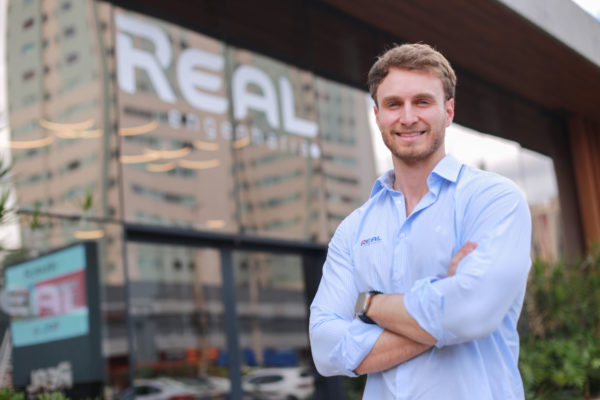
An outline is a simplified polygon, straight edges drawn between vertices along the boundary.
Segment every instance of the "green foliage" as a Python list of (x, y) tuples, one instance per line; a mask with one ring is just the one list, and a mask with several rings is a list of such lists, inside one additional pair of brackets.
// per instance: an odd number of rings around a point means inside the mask
[(534, 264), (531, 272), (520, 325), (521, 341), (521, 351), (519, 364), (525, 387), (527, 399), (541, 400), (550, 399), (585, 399), (600, 393), (600, 252), (596, 251), (591, 255), (573, 265), (567, 266), (563, 263), (548, 263), (537, 260)]
[(24, 393), (20, 393), (15, 391), (15, 390), (8, 388), (4, 388), (0, 389), (0, 400), (23, 400), (24, 398)]
[(26, 261), (29, 257), (30, 250), (22, 247), (22, 248), (7, 250), (4, 251), (5, 254), (4, 257), (0, 263), (0, 269), (6, 266), (18, 263), (24, 261)]
[(13, 209), (8, 206), (8, 203), (10, 195), (10, 188), (8, 187), (10, 171), (10, 167), (0, 155), (0, 223), (4, 222), (13, 210)]
[(347, 400), (358, 400), (362, 399), (363, 392), (366, 384), (367, 375), (362, 375), (355, 378), (344, 377), (344, 381), (345, 397), (343, 397)]
[[(0, 391), (0, 400), (25, 400), (25, 393), (17, 391), (11, 388), (2, 388)], [(69, 398), (60, 392), (44, 392), (33, 397), (37, 400), (69, 400)]]
[(92, 209), (93, 203), (93, 188), (91, 187), (86, 188), (86, 189), (80, 202), (80, 205), (83, 211), (86, 212)]

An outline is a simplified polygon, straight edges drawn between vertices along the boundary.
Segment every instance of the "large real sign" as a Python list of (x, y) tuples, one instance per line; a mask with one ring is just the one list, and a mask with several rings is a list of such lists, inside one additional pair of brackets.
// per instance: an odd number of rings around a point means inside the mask
[[(174, 63), (176, 81), (179, 91), (187, 102), (198, 110), (218, 115), (226, 115), (230, 105), (228, 99), (218, 94), (225, 86), (222, 76), (225, 66), (225, 59), (222, 55), (195, 48), (184, 48), (174, 61), (170, 37), (161, 27), (151, 22), (122, 13), (117, 13), (114, 20), (117, 28), (116, 43), (117, 72), (119, 87), (126, 93), (137, 93), (136, 73), (145, 72), (158, 96), (165, 103), (174, 104), (178, 99), (166, 73)], [(287, 77), (281, 77), (274, 83), (267, 73), (256, 66), (248, 65), (240, 65), (233, 72), (230, 83), (233, 111), (233, 116), (237, 122), (244, 120), (251, 110), (263, 113), (272, 129), (282, 128), (285, 132), (307, 138), (315, 138), (319, 132), (317, 122), (298, 117), (295, 113), (293, 86)], [(141, 38), (151, 43), (152, 49), (143, 49), (135, 46), (133, 38)], [(260, 93), (250, 90), (251, 86), (258, 88)]]
[(101, 354), (101, 337), (99, 299), (99, 284), (96, 243), (88, 242), (64, 248), (28, 261), (5, 267), (6, 293), (17, 293), (19, 297), (26, 299), (12, 315), (10, 329), (13, 348), (13, 383), (15, 387), (27, 388), (31, 392), (59, 389), (94, 397), (103, 383), (103, 362)]

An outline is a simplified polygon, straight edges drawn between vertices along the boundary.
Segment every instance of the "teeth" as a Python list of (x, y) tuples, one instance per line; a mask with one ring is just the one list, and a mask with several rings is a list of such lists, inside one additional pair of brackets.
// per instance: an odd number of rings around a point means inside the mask
[(417, 136), (423, 133), (424, 132), (414, 132), (410, 133), (400, 133), (400, 136), (407, 137), (412, 137)]

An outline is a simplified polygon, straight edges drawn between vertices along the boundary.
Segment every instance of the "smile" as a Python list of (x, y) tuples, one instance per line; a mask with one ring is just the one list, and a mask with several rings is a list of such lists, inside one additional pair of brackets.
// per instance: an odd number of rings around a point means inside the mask
[(424, 129), (423, 131), (405, 132), (396, 132), (396, 134), (402, 137), (413, 137), (425, 134), (426, 131)]

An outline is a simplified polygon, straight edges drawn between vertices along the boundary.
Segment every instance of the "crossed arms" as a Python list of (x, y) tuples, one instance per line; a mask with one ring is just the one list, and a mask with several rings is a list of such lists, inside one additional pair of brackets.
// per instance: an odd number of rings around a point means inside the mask
[(310, 323), (310, 338), (314, 361), (320, 373), (325, 376), (340, 375), (353, 376), (385, 370), (421, 354), (433, 346), (442, 347), (474, 340), (488, 335), (497, 329), (509, 312), (513, 313), (519, 306), (518, 296), (524, 289), (530, 264), (530, 249), (531, 221), (527, 204), (512, 191), (491, 194), (485, 198), (486, 193), (478, 193), (481, 204), (467, 203), (471, 211), (465, 218), (463, 235), (477, 242), (477, 250), (474, 243), (466, 243), (452, 258), (445, 278), (426, 278), (418, 281), (404, 294), (375, 295), (367, 315), (378, 324), (370, 325), (353, 318), (353, 308), (357, 293), (357, 278), (350, 253), (353, 227), (341, 223), (338, 233), (332, 239), (320, 286), (311, 308)]
[[(428, 350), (436, 343), (436, 339), (421, 327), (408, 313), (404, 305), (404, 294), (383, 294), (373, 297), (367, 316), (372, 319), (381, 327), (385, 329), (379, 337), (369, 353), (354, 371), (358, 375), (378, 372), (388, 369), (408, 360)], [(448, 268), (447, 277), (455, 275), (459, 262), (477, 247), (476, 243), (467, 241), (453, 257)]]

